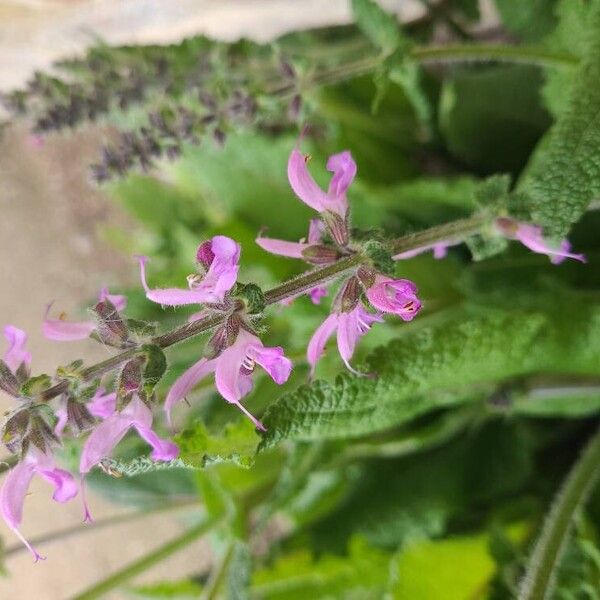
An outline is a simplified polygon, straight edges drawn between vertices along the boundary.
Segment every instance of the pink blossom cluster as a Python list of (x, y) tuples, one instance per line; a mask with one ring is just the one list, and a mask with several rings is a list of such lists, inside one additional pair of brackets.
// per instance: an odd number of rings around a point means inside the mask
[[(158, 435), (153, 428), (152, 401), (135, 382), (127, 387), (123, 398), (100, 387), (86, 403), (68, 394), (62, 396), (52, 418), (20, 390), (30, 376), (31, 355), (25, 348), (27, 335), (17, 327), (7, 326), (3, 332), (9, 345), (1, 363), (0, 388), (15, 398), (17, 405), (4, 422), (5, 444), (21, 458), (8, 474), (0, 491), (0, 512), (8, 525), (29, 549), (37, 560), (42, 558), (20, 532), (24, 502), (31, 479), (37, 474), (54, 486), (53, 500), (65, 503), (81, 493), (86, 521), (91, 518), (85, 498), (84, 478), (95, 466), (103, 464), (129, 430), (134, 430), (152, 449), (151, 458), (160, 462), (176, 459), (179, 451), (175, 443)], [(252, 389), (254, 374), (258, 365), (280, 386), (291, 376), (292, 364), (282, 348), (265, 346), (253, 327), (252, 319), (240, 308), (238, 276), (241, 246), (229, 237), (218, 235), (200, 245), (196, 254), (197, 272), (187, 278), (187, 288), (151, 288), (147, 281), (148, 257), (138, 257), (142, 285), (148, 299), (163, 306), (198, 305), (199, 310), (190, 317), (191, 322), (217, 313), (224, 318), (208, 343), (206, 352), (176, 380), (168, 392), (163, 407), (167, 420), (171, 424), (171, 411), (203, 379), (213, 375), (216, 389), (225, 400), (239, 409), (263, 432), (266, 428), (242, 403)], [(415, 283), (406, 279), (397, 279), (379, 271), (374, 264), (363, 264), (347, 270), (331, 303), (331, 312), (315, 331), (308, 344), (306, 356), (312, 376), (329, 340), (335, 334), (341, 359), (350, 371), (360, 375), (350, 363), (358, 342), (374, 324), (383, 322), (385, 314), (397, 315), (402, 321), (411, 321), (423, 307)], [(313, 266), (328, 266), (361, 250), (351, 240), (350, 213), (347, 192), (356, 175), (357, 165), (347, 150), (330, 157), (326, 165), (332, 175), (326, 192), (315, 182), (307, 167), (308, 158), (295, 148), (289, 157), (287, 173), (291, 187), (298, 198), (319, 214), (309, 221), (307, 238), (298, 242), (284, 241), (259, 235), (256, 241), (264, 250), (277, 255), (303, 260)], [(539, 227), (504, 217), (496, 219), (494, 225), (499, 235), (518, 240), (533, 251), (549, 255), (555, 264), (568, 257), (583, 261), (583, 255), (571, 254), (568, 242), (563, 241), (557, 249), (545, 240)], [(68, 341), (84, 339), (98, 332), (98, 320), (68, 321), (63, 317), (51, 318), (48, 305), (42, 327), (44, 335), (51, 340)], [(86, 434), (76, 476), (58, 466), (53, 453), (68, 432), (72, 435)], [(445, 256), (448, 247), (460, 242), (450, 239), (395, 255), (396, 260), (407, 259), (429, 250), (438, 258)], [(117, 314), (126, 308), (127, 299), (103, 289), (98, 300)], [(320, 282), (307, 292), (314, 303), (322, 301), (332, 283)]]

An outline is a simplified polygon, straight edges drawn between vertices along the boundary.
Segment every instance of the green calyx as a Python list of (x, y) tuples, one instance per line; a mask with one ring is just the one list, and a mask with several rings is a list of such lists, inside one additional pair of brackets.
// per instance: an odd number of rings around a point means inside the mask
[(247, 284), (238, 284), (235, 295), (243, 301), (246, 307), (247, 312), (252, 315), (259, 314), (265, 310), (266, 304), (264, 293), (260, 287), (252, 282)]
[(379, 271), (388, 275), (394, 275), (395, 269), (395, 264), (393, 260), (389, 245), (382, 241), (376, 239), (366, 240), (363, 246), (362, 251), (370, 260), (373, 266)]

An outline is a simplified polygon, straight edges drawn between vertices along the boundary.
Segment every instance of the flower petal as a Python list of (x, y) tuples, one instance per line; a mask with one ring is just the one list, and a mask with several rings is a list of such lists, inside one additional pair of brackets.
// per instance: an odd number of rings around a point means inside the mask
[(144, 256), (139, 256), (138, 259), (140, 267), (140, 276), (147, 298), (152, 301), (165, 306), (179, 306), (193, 304), (199, 304), (210, 300), (209, 296), (196, 288), (191, 290), (178, 288), (162, 288), (152, 289), (147, 285), (145, 268), (148, 258)]
[(23, 507), (28, 488), (35, 471), (35, 464), (24, 459), (12, 468), (7, 475), (0, 491), (0, 511), (5, 521), (9, 527), (14, 528), (18, 527), (22, 520)]
[(85, 443), (82, 451), (79, 468), (80, 473), (84, 474), (88, 472), (103, 459), (109, 457), (115, 447), (126, 434), (131, 425), (131, 419), (120, 415), (116, 414), (105, 420), (97, 426), (92, 432)]
[(42, 325), (42, 334), (48, 339), (56, 341), (75, 341), (89, 338), (90, 334), (96, 329), (96, 324), (92, 321), (68, 321), (60, 319), (48, 319), (47, 316), (52, 304), (48, 304), (46, 311), (46, 316)]
[(108, 299), (119, 312), (126, 309), (127, 303), (127, 297), (123, 295), (118, 295), (110, 294), (108, 288), (103, 287), (100, 292), (99, 297), (99, 301), (104, 301), (102, 300)]
[(116, 393), (106, 393), (103, 388), (99, 388), (90, 402), (88, 402), (86, 406), (88, 410), (93, 416), (105, 419), (111, 417), (116, 412)]
[(38, 470), (40, 475), (55, 487), (55, 490), (53, 494), (53, 499), (58, 502), (64, 503), (70, 500), (77, 495), (78, 489), (77, 482), (71, 474), (65, 470), (56, 467), (52, 469), (42, 469)]
[(206, 302), (222, 302), (225, 295), (236, 283), (239, 270), (239, 261), (241, 250), (240, 245), (232, 239), (226, 236), (214, 236), (211, 241), (211, 249), (214, 256), (207, 273), (201, 282), (194, 288), (197, 292), (205, 294)]
[(167, 395), (164, 405), (164, 409), (167, 415), (167, 419), (171, 424), (171, 412), (176, 403), (183, 399), (195, 386), (202, 379), (215, 370), (216, 365), (216, 361), (202, 358), (185, 371), (174, 383), (171, 387)]
[(568, 240), (563, 240), (558, 248), (552, 248), (543, 237), (541, 228), (533, 225), (522, 223), (518, 225), (515, 236), (521, 243), (534, 252), (546, 255), (550, 257), (553, 264), (558, 264), (567, 258), (571, 258), (579, 261), (585, 263), (587, 258), (582, 254), (574, 254), (569, 252), (571, 246)]
[(11, 325), (7, 325), (4, 329), (4, 335), (8, 342), (9, 346), (3, 358), (4, 362), (14, 373), (23, 362), (28, 366), (31, 364), (31, 353), (24, 348), (27, 342), (27, 335), (25, 331)]
[(141, 438), (145, 440), (153, 449), (151, 456), (152, 460), (169, 461), (175, 459), (179, 453), (179, 447), (174, 443), (172, 441), (160, 438), (152, 429), (134, 423), (134, 426)]
[(309, 291), (308, 294), (313, 304), (318, 305), (320, 304), (321, 298), (328, 295), (328, 291), (326, 287), (322, 286), (318, 286)]
[(262, 248), (268, 252), (277, 255), (300, 259), (304, 258), (302, 252), (311, 246), (311, 244), (286, 241), (264, 237), (257, 237), (255, 241)]
[(309, 229), (308, 233), (307, 240), (309, 244), (317, 244), (321, 243), (326, 232), (326, 228), (324, 222), (319, 218), (311, 218), (309, 224)]
[(229, 347), (216, 359), (215, 378), (216, 387), (219, 392), (228, 402), (237, 403), (243, 396), (243, 389), (240, 383), (241, 371), (242, 366), (247, 357), (247, 352), (249, 345), (259, 339), (241, 329), (235, 342)]
[(328, 190), (328, 196), (335, 198), (339, 198), (344, 197), (347, 190), (354, 179), (357, 171), (357, 166), (349, 151), (344, 151), (329, 157), (326, 167), (328, 171), (332, 172), (333, 176), (330, 182)]
[(326, 210), (328, 203), (328, 199), (327, 195), (318, 185), (310, 174), (307, 167), (305, 157), (298, 149), (294, 149), (291, 153), (288, 162), (287, 172), (290, 185), (297, 196), (306, 204), (312, 208), (320, 212)]
[(329, 315), (317, 329), (311, 338), (307, 348), (307, 360), (311, 367), (311, 378), (314, 374), (315, 368), (323, 353), (326, 343), (337, 327), (338, 321), (338, 315), (334, 313)]
[(257, 362), (271, 377), (279, 386), (287, 381), (290, 375), (293, 366), (291, 360), (284, 356), (283, 348), (279, 347), (264, 347), (261, 343), (249, 347), (248, 352), (248, 356)]

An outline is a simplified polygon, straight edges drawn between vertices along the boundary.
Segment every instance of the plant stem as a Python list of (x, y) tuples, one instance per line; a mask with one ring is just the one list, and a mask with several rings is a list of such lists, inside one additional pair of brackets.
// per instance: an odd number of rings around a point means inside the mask
[(520, 586), (518, 600), (547, 600), (551, 596), (560, 559), (567, 543), (575, 512), (586, 502), (600, 473), (600, 427), (589, 441), (579, 458), (573, 466), (556, 497), (544, 524), (542, 531), (529, 559), (527, 569)]
[(220, 520), (216, 518), (209, 518), (189, 529), (179, 536), (154, 550), (137, 560), (130, 563), (107, 578), (72, 598), (72, 600), (92, 600), (103, 597), (107, 593), (142, 572), (153, 566), (198, 539), (213, 527)]
[[(353, 270), (368, 259), (361, 254), (358, 253), (345, 257), (332, 264), (306, 272), (265, 292), (266, 306), (275, 304), (286, 299), (292, 298)], [(394, 253), (400, 253), (445, 240), (459, 241), (477, 232), (490, 219), (484, 214), (475, 214), (474, 216), (452, 222), (398, 238), (392, 245)], [(226, 317), (221, 314), (215, 314), (189, 323), (155, 338), (151, 341), (163, 349), (211, 330), (224, 322)], [(138, 353), (139, 349), (129, 349), (106, 360), (84, 369), (81, 376), (84, 381), (89, 381), (119, 367)], [(41, 401), (48, 401), (68, 391), (68, 382), (64, 380), (59, 382), (41, 394)]]

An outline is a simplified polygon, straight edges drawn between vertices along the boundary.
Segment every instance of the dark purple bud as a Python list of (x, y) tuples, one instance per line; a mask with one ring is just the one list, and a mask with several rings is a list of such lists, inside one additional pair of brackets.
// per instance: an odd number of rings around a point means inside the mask
[(30, 412), (28, 408), (24, 408), (14, 412), (8, 417), (3, 426), (2, 435), (2, 441), (11, 454), (17, 454), (21, 452), (24, 439), (28, 433), (30, 424)]
[(129, 402), (134, 393), (139, 393), (143, 384), (143, 374), (142, 370), (144, 362), (144, 357), (137, 357), (127, 362), (123, 367), (119, 375), (117, 387), (117, 397), (120, 404), (123, 405)]
[(19, 381), (17, 378), (9, 368), (4, 361), (0, 360), (0, 389), (1, 389), (10, 395), (14, 397), (18, 397), (19, 393)]
[(208, 270), (213, 261), (215, 256), (212, 250), (212, 243), (210, 239), (200, 244), (197, 251), (196, 258), (197, 262), (203, 266), (207, 270)]
[(357, 272), (357, 276), (364, 288), (367, 289), (371, 288), (375, 283), (377, 272), (373, 269), (365, 266), (361, 266)]
[(346, 247), (349, 240), (349, 234), (347, 221), (341, 217), (336, 213), (329, 211), (324, 211), (321, 215), (334, 241), (341, 247)]
[(85, 405), (73, 398), (69, 398), (67, 401), (67, 424), (74, 435), (79, 435), (89, 430), (94, 425), (95, 420)]
[(111, 301), (107, 297), (105, 299), (97, 303), (94, 308), (96, 324), (96, 333), (100, 341), (108, 345), (120, 348), (124, 347), (128, 341), (129, 335), (128, 327)]
[(285, 78), (294, 80), (296, 77), (296, 72), (292, 64), (284, 59), (282, 59), (280, 63), (280, 68), (281, 72)]
[(305, 260), (311, 264), (320, 265), (329, 264), (335, 262), (340, 256), (338, 251), (334, 248), (328, 246), (316, 244), (308, 247), (302, 250), (302, 255)]

